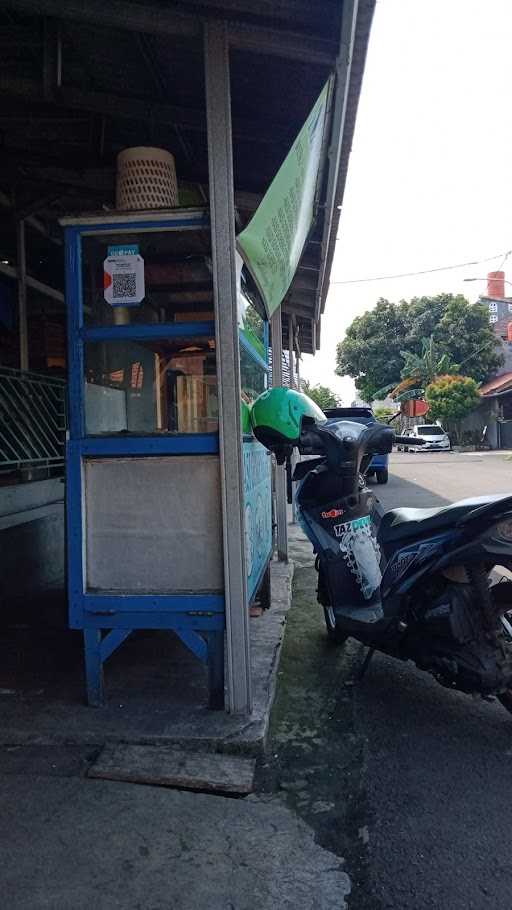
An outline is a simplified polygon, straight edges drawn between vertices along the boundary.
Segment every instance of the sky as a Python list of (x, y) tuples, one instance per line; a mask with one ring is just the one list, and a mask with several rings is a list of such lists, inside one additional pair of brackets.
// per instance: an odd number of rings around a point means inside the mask
[[(393, 301), (444, 292), (463, 293), (472, 302), (485, 292), (485, 281), (465, 283), (463, 278), (482, 277), (502, 265), (504, 252), (512, 247), (512, 0), (378, 0), (373, 23), (325, 313), (322, 319), (320, 351), (314, 356), (303, 355), (300, 374), (314, 382), (330, 386), (347, 405), (355, 396), (353, 380), (334, 375), (336, 346), (354, 317), (373, 307), (381, 296)], [(482, 264), (415, 277), (350, 284), (335, 282), (415, 271), (494, 257), (498, 257)], [(503, 268), (512, 282), (512, 254)]]

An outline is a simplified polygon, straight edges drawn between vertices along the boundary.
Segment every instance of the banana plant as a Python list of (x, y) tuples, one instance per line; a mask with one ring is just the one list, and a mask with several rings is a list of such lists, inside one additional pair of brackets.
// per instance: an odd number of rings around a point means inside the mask
[(410, 352), (401, 352), (404, 362), (404, 366), (401, 372), (402, 381), (412, 380), (413, 384), (424, 388), (432, 382), (439, 376), (448, 374), (453, 375), (458, 373), (459, 365), (453, 362), (449, 354), (440, 351), (432, 335), (422, 340), (422, 351), (421, 356)]

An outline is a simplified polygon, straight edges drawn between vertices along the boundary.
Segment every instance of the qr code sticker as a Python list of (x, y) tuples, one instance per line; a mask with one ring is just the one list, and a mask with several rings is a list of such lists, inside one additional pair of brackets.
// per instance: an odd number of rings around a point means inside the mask
[(121, 299), (132, 298), (136, 296), (136, 275), (135, 271), (130, 273), (114, 274), (113, 279), (112, 295), (113, 299)]

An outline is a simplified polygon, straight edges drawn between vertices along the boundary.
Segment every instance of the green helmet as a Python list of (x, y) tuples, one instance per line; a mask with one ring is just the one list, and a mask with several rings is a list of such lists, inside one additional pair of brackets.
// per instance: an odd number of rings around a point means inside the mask
[(252, 434), (252, 429), (250, 415), (250, 408), (248, 404), (241, 398), (241, 416), (242, 434)]
[(303, 419), (308, 419), (318, 423), (324, 423), (326, 419), (325, 415), (312, 399), (302, 393), (286, 387), (274, 387), (260, 394), (251, 407), (251, 420), (255, 437), (266, 447), (273, 451), (282, 450), (283, 446), (291, 448), (299, 442)]

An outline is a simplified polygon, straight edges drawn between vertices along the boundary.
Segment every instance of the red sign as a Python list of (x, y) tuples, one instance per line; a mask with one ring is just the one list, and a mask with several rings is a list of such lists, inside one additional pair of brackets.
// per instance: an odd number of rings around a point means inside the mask
[(411, 400), (407, 400), (401, 403), (401, 412), (404, 416), (411, 417), (419, 417), (423, 416), (428, 412), (429, 408), (428, 404), (424, 400), (412, 399)]

